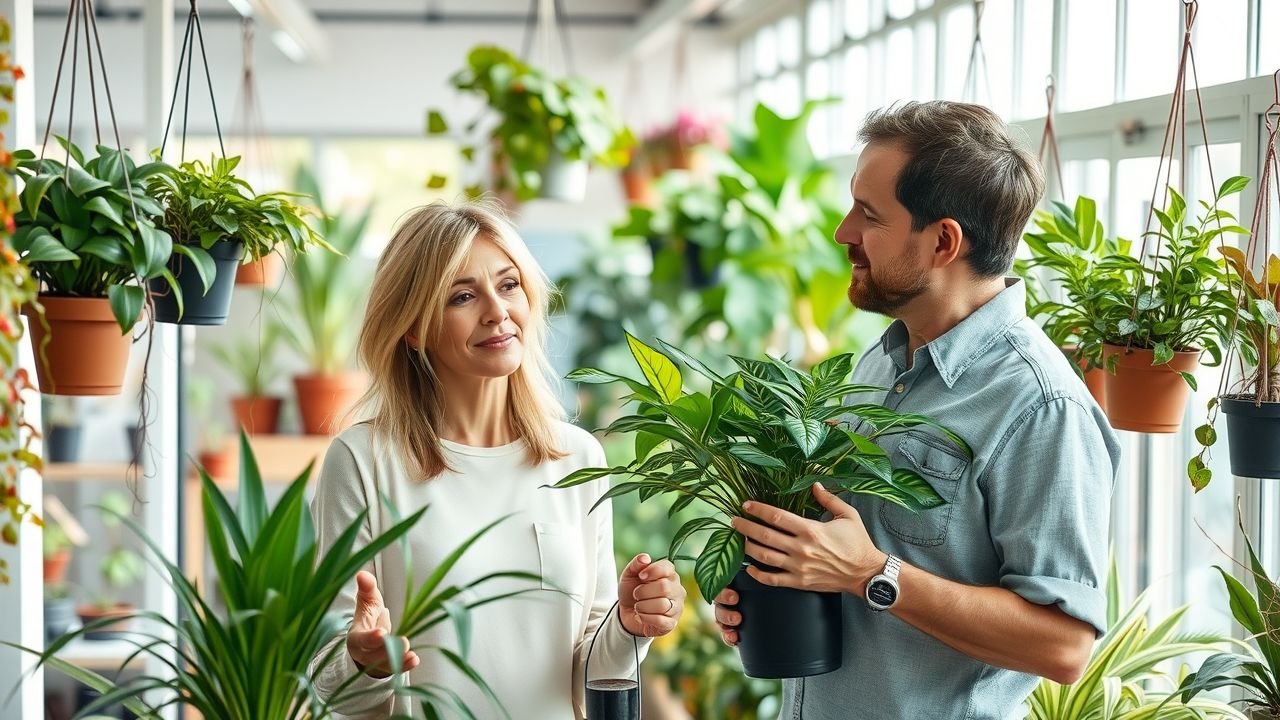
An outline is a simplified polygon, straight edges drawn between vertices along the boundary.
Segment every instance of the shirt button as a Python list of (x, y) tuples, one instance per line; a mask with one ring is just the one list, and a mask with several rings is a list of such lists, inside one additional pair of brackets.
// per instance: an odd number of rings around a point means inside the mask
[(905, 391), (905, 386), (903, 383), (899, 383), (894, 387), (894, 391), (899, 394)]

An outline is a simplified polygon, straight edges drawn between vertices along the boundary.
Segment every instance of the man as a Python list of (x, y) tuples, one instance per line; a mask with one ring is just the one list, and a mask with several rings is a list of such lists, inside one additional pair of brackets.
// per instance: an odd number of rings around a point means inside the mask
[[(888, 390), (849, 399), (930, 416), (962, 437), (974, 451), (970, 460), (936, 433), (917, 430), (881, 441), (896, 466), (916, 470), (949, 504), (916, 514), (875, 498), (850, 496), (849, 504), (816, 485), (813, 492), (832, 519), (814, 522), (759, 503), (747, 503), (733, 526), (746, 537), (746, 554), (778, 571), (748, 570), (763, 584), (844, 593), (843, 668), (824, 675), (786, 681), (782, 719), (826, 720), (1011, 719), (1024, 717), (1023, 702), (1041, 677), (1068, 684), (1080, 677), (1096, 637), (1105, 630), (1104, 572), (1111, 488), (1120, 453), (1113, 431), (1062, 353), (1025, 314), (1023, 283), (1007, 278), (1023, 228), (1043, 192), (1043, 174), (1034, 158), (1016, 146), (999, 118), (985, 107), (949, 102), (910, 103), (871, 114), (859, 135), (866, 144), (852, 182), (853, 206), (835, 233), (854, 266), (848, 296), (854, 306), (895, 319), (882, 338), (863, 353), (852, 380)], [(717, 598), (716, 616), (726, 643), (737, 644), (737, 595), (728, 589)]]

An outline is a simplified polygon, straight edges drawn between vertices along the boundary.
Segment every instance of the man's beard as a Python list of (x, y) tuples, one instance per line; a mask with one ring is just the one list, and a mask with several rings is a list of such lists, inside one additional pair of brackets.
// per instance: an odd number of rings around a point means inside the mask
[(898, 268), (888, 267), (880, 275), (876, 275), (873, 268), (857, 276), (852, 276), (847, 295), (851, 303), (860, 310), (891, 316), (894, 312), (921, 295), (928, 289), (928, 278), (926, 273), (915, 271), (911, 262), (912, 258), (904, 258)]

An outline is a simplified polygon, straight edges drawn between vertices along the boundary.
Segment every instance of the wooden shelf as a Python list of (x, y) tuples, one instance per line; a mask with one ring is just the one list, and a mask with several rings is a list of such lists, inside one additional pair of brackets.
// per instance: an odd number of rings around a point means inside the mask
[(45, 481), (54, 482), (63, 482), (85, 480), (115, 480), (124, 481), (129, 471), (129, 464), (121, 462), (77, 462), (69, 463), (62, 462), (58, 463), (46, 463), (42, 476)]
[[(308, 464), (314, 462), (313, 472), (318, 469), (333, 438), (326, 436), (292, 435), (252, 435), (248, 438), (264, 483), (288, 483), (293, 481), (305, 470)], [(221, 487), (233, 488), (238, 484), (239, 462), (239, 441), (237, 437), (227, 440), (225, 447), (230, 456), (228, 465), (230, 477), (214, 477), (215, 482)], [(198, 474), (193, 471), (192, 478), (198, 479)]]

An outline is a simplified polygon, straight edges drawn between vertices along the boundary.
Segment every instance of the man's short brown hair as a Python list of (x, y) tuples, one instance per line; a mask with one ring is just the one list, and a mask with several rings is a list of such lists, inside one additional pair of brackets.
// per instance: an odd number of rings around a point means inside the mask
[(946, 217), (959, 223), (971, 248), (965, 259), (977, 275), (984, 277), (1000, 276), (1010, 271), (1022, 233), (1044, 190), (1044, 174), (1039, 162), (1012, 139), (1005, 124), (992, 110), (978, 105), (946, 101), (912, 102), (878, 110), (868, 116), (858, 135), (865, 142), (898, 143), (910, 157), (897, 179), (896, 198), (911, 213), (915, 232)]

